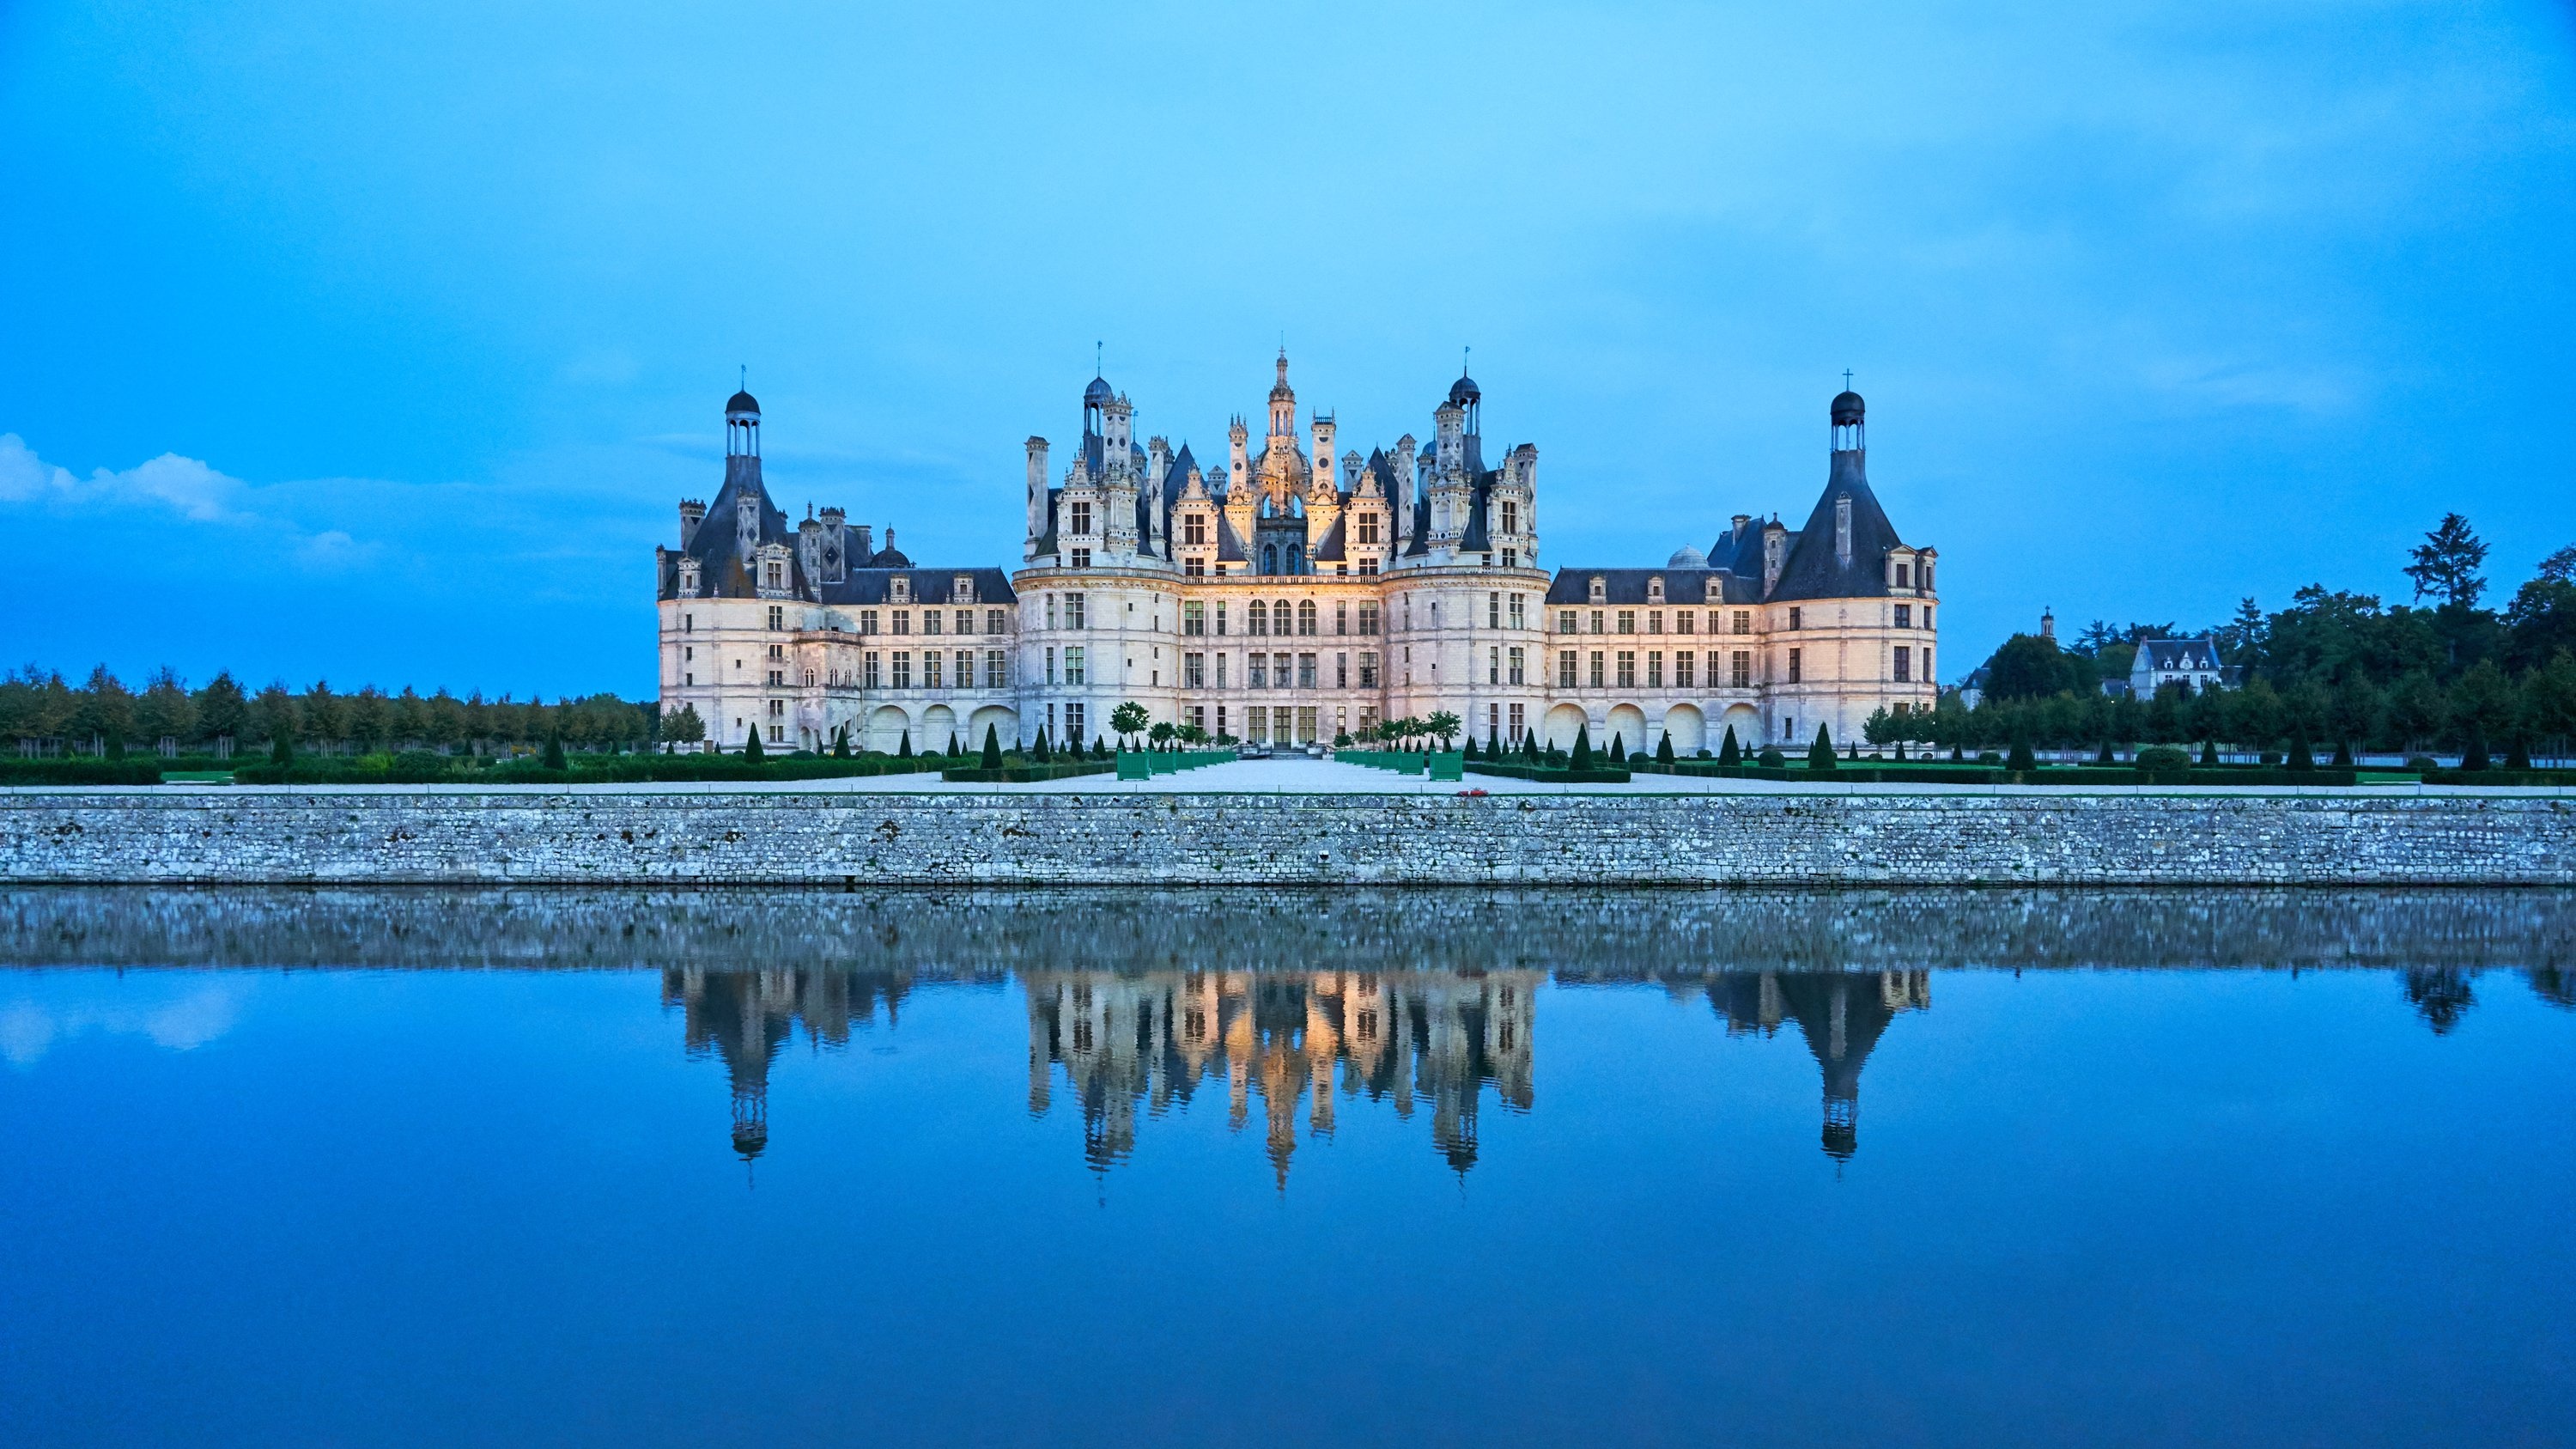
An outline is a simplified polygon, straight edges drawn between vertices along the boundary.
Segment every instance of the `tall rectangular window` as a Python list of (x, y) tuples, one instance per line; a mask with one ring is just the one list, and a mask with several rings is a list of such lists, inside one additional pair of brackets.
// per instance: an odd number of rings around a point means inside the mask
[(1595, 636), (1604, 633), (1605, 611), (1600, 609), (1594, 609), (1590, 611), (1589, 624), (1589, 632)]
[(1659, 689), (1664, 686), (1664, 653), (1660, 650), (1647, 651), (1647, 667), (1646, 684), (1648, 688)]
[(1064, 651), (1065, 684), (1070, 685), (1081, 685), (1086, 683), (1085, 649), (1080, 646), (1069, 646)]
[(892, 634), (904, 636), (911, 634), (911, 611), (898, 609), (891, 611)]
[(957, 651), (955, 655), (954, 687), (961, 689), (970, 689), (974, 687), (976, 654), (972, 649)]
[(1183, 631), (1185, 635), (1202, 636), (1206, 633), (1206, 604), (1201, 601), (1188, 601), (1183, 604)]
[(1509, 626), (1515, 630), (1524, 628), (1526, 616), (1525, 605), (1525, 594), (1514, 593), (1509, 596)]
[(877, 690), (880, 686), (880, 655), (878, 651), (865, 651), (862, 657), (862, 668), (864, 687), (870, 690)]
[(1570, 689), (1577, 687), (1578, 682), (1577, 673), (1578, 667), (1576, 650), (1561, 650), (1558, 656), (1558, 688)]
[(938, 636), (942, 631), (942, 614), (939, 609), (923, 609), (922, 634), (929, 636)]
[(1686, 635), (1694, 633), (1696, 616), (1694, 611), (1687, 609), (1677, 609), (1674, 613), (1675, 632)]
[(1001, 649), (988, 649), (985, 654), (985, 688), (990, 689), (1006, 689), (1009, 684), (1008, 653)]
[(1205, 654), (1197, 652), (1185, 652), (1182, 658), (1183, 668), (1183, 687), (1200, 688), (1205, 687)]
[(1787, 628), (1791, 631), (1799, 631), (1802, 627), (1802, 609), (1798, 606), (1791, 606), (1787, 613)]
[(1647, 632), (1651, 635), (1659, 635), (1665, 632), (1665, 615), (1662, 609), (1647, 611)]
[(1787, 651), (1787, 682), (1798, 683), (1802, 681), (1802, 668), (1801, 649), (1792, 648)]
[(1911, 650), (1909, 646), (1895, 646), (1892, 653), (1893, 679), (1897, 682), (1911, 682)]
[(1733, 633), (1740, 635), (1748, 635), (1752, 633), (1751, 620), (1751, 610), (1736, 610), (1733, 614)]
[(1190, 555), (1183, 560), (1185, 577), (1205, 577), (1205, 562), (1200, 556)]
[(1748, 688), (1751, 683), (1751, 653), (1747, 650), (1735, 650), (1731, 657), (1731, 686), (1738, 689)]
[(1525, 684), (1525, 652), (1523, 646), (1510, 646), (1507, 652), (1508, 664), (1508, 683), (1517, 686)]
[(1335, 624), (1334, 633), (1338, 636), (1347, 636), (1350, 631), (1350, 606), (1348, 600), (1337, 602), (1335, 612)]
[[(1223, 689), (1228, 685), (1228, 654), (1220, 652), (1215, 655), (1214, 688)], [(1220, 712), (1222, 716), (1222, 706)]]
[(1335, 689), (1345, 689), (1349, 687), (1349, 655), (1345, 653), (1335, 653)]
[(1501, 595), (1499, 591), (1488, 591), (1488, 628), (1497, 628), (1501, 627)]
[(1086, 594), (1076, 592), (1065, 594), (1065, 628), (1072, 630), (1080, 630), (1086, 628)]
[(1363, 636), (1376, 636), (1379, 632), (1380, 605), (1373, 601), (1362, 601), (1358, 607), (1359, 634)]
[(1912, 606), (1905, 604), (1893, 605), (1893, 626), (1899, 628), (1911, 628)]
[(1636, 687), (1636, 650), (1618, 650), (1616, 654), (1616, 671), (1617, 687), (1624, 689), (1632, 689)]
[(924, 651), (922, 662), (922, 687), (929, 690), (937, 690), (943, 688), (943, 654), (937, 650)]
[(1070, 533), (1076, 535), (1088, 535), (1091, 531), (1092, 510), (1088, 502), (1074, 502), (1070, 508), (1071, 526)]
[(1256, 651), (1247, 654), (1245, 688), (1250, 689), (1265, 689), (1268, 684), (1267, 654)]
[(1636, 633), (1637, 610), (1619, 610), (1617, 614), (1617, 632), (1624, 635)]
[(1086, 730), (1086, 709), (1083, 703), (1069, 703), (1064, 706), (1066, 725), (1066, 738), (1068, 743), (1078, 745), (1082, 743)]
[(891, 687), (897, 691), (912, 688), (912, 655), (910, 651), (893, 651), (891, 659)]
[(1601, 688), (1605, 686), (1605, 656), (1602, 650), (1592, 650), (1589, 655), (1588, 683), (1590, 687)]
[(1501, 681), (1501, 650), (1499, 646), (1489, 646), (1489, 685), (1498, 685)]
[(1673, 657), (1674, 685), (1677, 689), (1689, 690), (1696, 687), (1696, 651), (1677, 651)]
[(1359, 688), (1369, 689), (1378, 687), (1378, 656), (1375, 652), (1364, 651), (1359, 654)]
[(1526, 733), (1526, 706), (1521, 703), (1514, 703), (1508, 706), (1508, 729), (1507, 742), (1517, 743)]
[(1058, 596), (1053, 593), (1048, 593), (1044, 596), (1045, 628), (1053, 630), (1059, 627)]
[(1567, 609), (1559, 612), (1559, 634), (1571, 635), (1578, 632), (1578, 615), (1576, 610)]
[[(1291, 687), (1291, 656), (1285, 652), (1273, 655), (1273, 688), (1284, 689)], [(1307, 687), (1312, 687), (1311, 656), (1307, 656), (1310, 662), (1308, 672)]]
[(1256, 705), (1247, 707), (1246, 714), (1247, 740), (1255, 744), (1266, 743), (1269, 712), (1268, 707)]
[(1191, 546), (1204, 546), (1207, 541), (1207, 518), (1204, 514), (1191, 513), (1184, 516), (1184, 544)]

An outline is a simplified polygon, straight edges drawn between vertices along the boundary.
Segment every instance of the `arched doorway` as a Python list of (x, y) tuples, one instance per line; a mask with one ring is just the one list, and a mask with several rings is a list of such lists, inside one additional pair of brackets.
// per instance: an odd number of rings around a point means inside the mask
[(1664, 718), (1663, 730), (1677, 756), (1689, 757), (1706, 747), (1706, 718), (1697, 706), (1685, 703), (1671, 707)]
[[(958, 722), (953, 710), (945, 704), (937, 704), (925, 711), (919, 732), (914, 741), (917, 752), (945, 751), (959, 732)], [(963, 747), (962, 737), (958, 743)]]
[(1008, 749), (1021, 745), (1018, 718), (1015, 711), (1007, 707), (989, 705), (976, 710), (970, 717), (964, 745), (971, 754), (981, 750), (989, 727), (1001, 748)]
[(1547, 747), (1571, 750), (1578, 732), (1587, 720), (1585, 712), (1578, 706), (1564, 702), (1550, 709), (1544, 721), (1543, 739)]
[(1631, 753), (1648, 748), (1645, 715), (1640, 707), (1630, 704), (1622, 704), (1612, 708), (1608, 716), (1606, 728), (1607, 736), (1596, 743), (1606, 752), (1614, 738), (1622, 744), (1623, 751)]
[[(866, 736), (866, 745), (870, 749), (889, 754), (897, 751), (910, 724), (910, 719), (901, 707), (889, 704), (880, 707), (870, 716)], [(916, 739), (915, 748), (920, 748)]]
[(1722, 716), (1718, 732), (1721, 739), (1725, 729), (1732, 728), (1735, 732), (1739, 748), (1748, 751), (1759, 749), (1765, 742), (1758, 712), (1751, 705), (1737, 704), (1729, 707)]

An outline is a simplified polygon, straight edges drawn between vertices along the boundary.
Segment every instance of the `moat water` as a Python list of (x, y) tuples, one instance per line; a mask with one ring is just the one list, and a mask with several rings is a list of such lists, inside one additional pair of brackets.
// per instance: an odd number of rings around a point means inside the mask
[(0, 889), (0, 1444), (388, 1444), (2563, 1444), (2576, 1437), (2576, 892), (824, 893), (141, 891)]

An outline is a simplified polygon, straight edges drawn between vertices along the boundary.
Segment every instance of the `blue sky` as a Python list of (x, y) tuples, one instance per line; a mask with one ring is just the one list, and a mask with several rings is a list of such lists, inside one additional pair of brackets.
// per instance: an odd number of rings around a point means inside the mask
[(16, 4), (0, 15), (0, 516), (15, 544), (0, 653), (13, 662), (502, 690), (650, 692), (650, 547), (676, 536), (675, 500), (715, 489), (722, 399), (748, 364), (782, 505), (841, 503), (925, 562), (1017, 563), (1023, 438), (1071, 438), (1096, 339), (1146, 431), (1220, 451), (1227, 416), (1257, 411), (1283, 334), (1303, 401), (1334, 408), (1359, 447), (1417, 434), (1472, 342), (1490, 438), (1539, 444), (1543, 564), (1655, 563), (1744, 510), (1801, 520), (1824, 482), (1827, 401), (1848, 366), (1871, 403), (1872, 477), (1906, 539), (1943, 550), (1947, 677), (2037, 615), (2209, 621), (2314, 580), (2401, 596), (2403, 549), (2446, 509), (2470, 515), (2506, 588), (2576, 534), (2567, 441), (2576, 422), (2576, 16), (2566, 4), (1279, 6), (483, 6)]

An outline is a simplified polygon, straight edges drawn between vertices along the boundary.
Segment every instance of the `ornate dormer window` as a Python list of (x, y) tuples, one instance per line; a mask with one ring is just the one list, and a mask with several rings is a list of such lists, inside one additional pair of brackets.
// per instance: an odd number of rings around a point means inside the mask
[(911, 601), (910, 579), (902, 575), (897, 575), (890, 580), (890, 601), (896, 603), (907, 603)]
[(1593, 576), (1588, 583), (1588, 598), (1591, 603), (1606, 603), (1606, 580), (1600, 576)]
[(952, 585), (952, 602), (970, 604), (976, 601), (974, 581), (971, 575), (960, 574), (954, 577)]
[(1704, 600), (1709, 603), (1717, 603), (1723, 601), (1723, 580), (1713, 576), (1706, 579), (1704, 585)]
[(1649, 602), (1659, 603), (1665, 600), (1665, 591), (1664, 580), (1660, 576), (1649, 579), (1647, 589), (1647, 597)]

